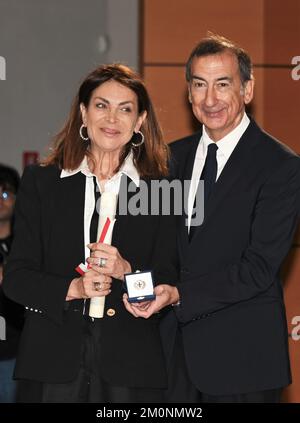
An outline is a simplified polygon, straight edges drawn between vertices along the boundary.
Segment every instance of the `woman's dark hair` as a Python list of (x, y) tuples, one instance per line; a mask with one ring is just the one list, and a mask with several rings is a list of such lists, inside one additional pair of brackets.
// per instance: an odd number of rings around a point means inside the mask
[(88, 148), (90, 142), (85, 142), (80, 138), (79, 131), (82, 124), (82, 118), (80, 108), (81, 102), (87, 108), (91, 99), (93, 91), (105, 82), (113, 80), (132, 90), (136, 94), (138, 102), (138, 113), (141, 114), (146, 111), (147, 115), (140, 129), (143, 133), (145, 138), (144, 144), (137, 148), (132, 148), (131, 139), (124, 147), (120, 156), (119, 167), (121, 166), (129, 152), (132, 149), (134, 163), (141, 177), (147, 176), (156, 177), (167, 175), (168, 147), (163, 141), (162, 132), (156, 117), (153, 105), (143, 82), (137, 73), (128, 67), (120, 64), (112, 64), (99, 66), (87, 76), (82, 83), (72, 105), (70, 114), (63, 128), (54, 138), (54, 146), (50, 155), (42, 164), (46, 165), (53, 164), (65, 169), (74, 170), (79, 166), (86, 154), (93, 163), (93, 156)]

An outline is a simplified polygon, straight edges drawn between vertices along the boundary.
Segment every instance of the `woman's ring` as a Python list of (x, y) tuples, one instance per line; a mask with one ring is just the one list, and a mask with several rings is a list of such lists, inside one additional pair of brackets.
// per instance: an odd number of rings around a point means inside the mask
[(104, 268), (106, 264), (107, 260), (106, 258), (99, 258), (98, 262), (98, 266), (101, 268)]
[(94, 288), (96, 291), (100, 291), (102, 287), (102, 283), (100, 282), (94, 282)]

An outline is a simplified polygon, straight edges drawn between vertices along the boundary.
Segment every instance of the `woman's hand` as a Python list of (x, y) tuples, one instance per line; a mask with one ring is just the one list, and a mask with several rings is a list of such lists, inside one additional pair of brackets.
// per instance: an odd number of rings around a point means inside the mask
[[(88, 245), (91, 251), (91, 256), (87, 259), (87, 263), (98, 266), (100, 273), (104, 275), (108, 275), (116, 279), (124, 280), (124, 273), (131, 273), (131, 267), (130, 263), (123, 258), (120, 254), (117, 248), (107, 244), (103, 243), (93, 243)], [(100, 265), (100, 259), (105, 259), (105, 264), (103, 267), (99, 267)]]
[(78, 278), (73, 279), (69, 287), (66, 299), (68, 301), (75, 299), (85, 299), (95, 297), (99, 297), (108, 295), (111, 291), (112, 278), (99, 272), (99, 266), (92, 266), (84, 275)]

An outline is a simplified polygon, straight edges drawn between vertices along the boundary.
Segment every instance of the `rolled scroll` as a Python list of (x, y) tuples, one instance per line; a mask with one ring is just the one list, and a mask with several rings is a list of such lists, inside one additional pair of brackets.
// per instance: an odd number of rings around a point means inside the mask
[[(116, 210), (117, 202), (117, 194), (110, 192), (103, 192), (101, 195), (100, 204), (99, 219), (97, 235), (97, 239), (101, 242), (111, 245), (112, 236), (115, 219)], [(100, 297), (95, 297), (91, 298), (90, 303), (89, 312), (89, 316), (95, 318), (103, 318), (104, 312), (105, 300), (105, 296)], [(109, 218), (110, 223), (107, 229), (107, 222)]]

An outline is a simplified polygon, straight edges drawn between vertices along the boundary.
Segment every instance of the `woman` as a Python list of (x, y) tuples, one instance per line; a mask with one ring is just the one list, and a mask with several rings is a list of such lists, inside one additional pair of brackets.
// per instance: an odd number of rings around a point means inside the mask
[[(57, 135), (52, 153), (42, 166), (32, 166), (25, 169), (16, 206), (16, 235), (5, 273), (4, 290), (9, 297), (25, 306), (27, 313), (15, 374), (21, 381), (20, 402), (160, 402), (166, 385), (166, 374), (157, 325), (157, 315), (147, 320), (135, 318), (125, 309), (122, 298), (124, 291), (124, 274), (138, 270), (152, 270), (155, 282), (174, 283), (177, 275), (176, 265), (174, 221), (171, 216), (117, 213), (111, 245), (97, 242), (98, 214), (96, 204), (102, 192), (126, 192), (128, 204), (139, 191), (141, 181), (150, 186), (151, 180), (165, 177), (167, 173), (167, 153), (149, 96), (140, 78), (130, 69), (121, 65), (109, 65), (100, 67), (87, 76), (81, 85), (72, 107), (70, 115), (62, 131)], [(104, 318), (92, 318), (87, 315), (89, 298), (105, 296)], [(87, 259), (90, 268), (80, 278), (75, 268)]]

